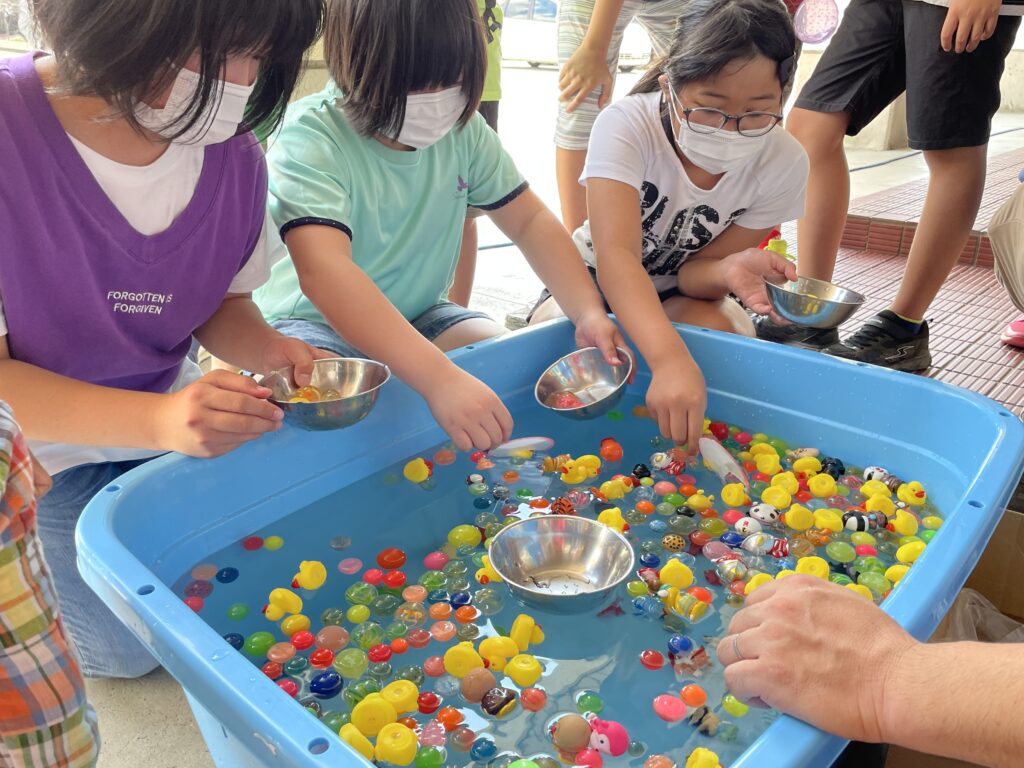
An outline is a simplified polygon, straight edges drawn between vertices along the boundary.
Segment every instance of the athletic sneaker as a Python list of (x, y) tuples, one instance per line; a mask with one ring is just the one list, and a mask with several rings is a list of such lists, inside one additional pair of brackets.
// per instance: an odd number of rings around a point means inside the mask
[(773, 322), (769, 316), (756, 316), (754, 321), (757, 337), (763, 340), (785, 344), (789, 344), (819, 350), (839, 342), (838, 332), (834, 329), (820, 330), (797, 325), (780, 325)]
[(846, 340), (832, 345), (824, 350), (827, 354), (846, 359), (858, 361), (907, 372), (915, 372), (927, 369), (931, 364), (931, 357), (928, 345), (929, 331), (927, 322), (923, 322), (916, 333), (908, 330), (905, 323), (893, 312), (885, 310), (866, 322), (863, 327)]
[(1018, 348), (1024, 348), (1024, 318), (1020, 318), (1010, 323), (1003, 332), (1001, 336), (1001, 341), (1005, 344)]

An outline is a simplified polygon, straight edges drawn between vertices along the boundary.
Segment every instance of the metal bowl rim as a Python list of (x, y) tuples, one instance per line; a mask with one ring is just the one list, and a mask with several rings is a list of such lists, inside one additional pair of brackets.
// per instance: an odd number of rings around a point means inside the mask
[[(866, 297), (858, 292), (843, 287), (828, 281), (824, 281), (813, 278), (806, 278), (832, 287), (846, 292), (859, 298), (853, 301), (843, 301), (835, 299), (819, 298), (813, 300), (821, 301), (840, 306), (852, 306), (859, 307), (866, 301)], [(769, 289), (773, 288), (787, 295), (804, 298), (811, 298), (805, 294), (789, 289), (785, 286), (794, 281), (788, 281), (782, 284), (772, 282), (764, 278), (764, 283)]]
[[(351, 357), (318, 358), (313, 364), (332, 362), (347, 361), (366, 363), (371, 367), (378, 367), (383, 369), (385, 375), (383, 380), (378, 385), (357, 394), (326, 402), (335, 403), (341, 403), (375, 393), (389, 381), (392, 375), (390, 368), (385, 364), (372, 359)], [(322, 406), (324, 401), (313, 403), (297, 403), (277, 400), (271, 397), (267, 400), (279, 406), (288, 406), (292, 408), (305, 405)], [(285, 372), (295, 370), (293, 365), (273, 371), (261, 378), (261, 382), (275, 375), (285, 378)]]
[[(534, 596), (559, 600), (570, 600), (603, 591), (613, 589), (628, 578), (636, 562), (636, 556), (631, 545), (624, 535), (615, 530), (596, 521), (585, 517), (574, 516), (545, 515), (537, 518), (525, 518), (505, 526), (492, 538), (488, 548), (489, 562), (499, 576), (507, 583), (522, 591)], [(547, 519), (553, 517), (558, 517), (583, 521), (590, 526), (600, 526), (606, 529), (617, 538), (622, 546), (629, 552), (632, 563), (623, 576), (616, 581), (590, 593), (583, 593), (579, 595), (554, 595), (548, 592), (541, 591), (534, 587), (524, 585), (506, 576), (491, 557), (491, 550), (497, 540), (502, 536), (505, 531), (518, 527), (537, 519)]]
[[(536, 402), (543, 407), (556, 413), (565, 414), (573, 414), (593, 407), (603, 401), (581, 405), (574, 408), (556, 408), (545, 403), (540, 399), (539, 390), (541, 382), (550, 371), (566, 359), (582, 352), (594, 350), (600, 353), (600, 348), (591, 346), (575, 350), (574, 352), (564, 355), (547, 367), (539, 377), (534, 387), (534, 394)], [(617, 392), (623, 387), (628, 386), (629, 380), (633, 373), (634, 365), (632, 354), (626, 348), (616, 347), (616, 351), (625, 355), (628, 361), (626, 374), (622, 382), (616, 388)]]

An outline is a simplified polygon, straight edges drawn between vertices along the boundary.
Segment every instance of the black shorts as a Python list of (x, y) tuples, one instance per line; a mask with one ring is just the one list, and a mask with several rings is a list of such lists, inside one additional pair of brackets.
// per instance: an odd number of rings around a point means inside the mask
[[(526, 321), (530, 322), (537, 310), (553, 295), (544, 287), (539, 298), (527, 316)], [(587, 264), (587, 269), (604, 303), (606, 311), (612, 313), (613, 311), (604, 296), (597, 278), (597, 271), (592, 267)], [(663, 291), (659, 292), (659, 299), (662, 303), (670, 298), (683, 295), (681, 291), (677, 288), (673, 287)]]
[(498, 125), (499, 101), (485, 101), (480, 103), (478, 110), (492, 130), (498, 132)]
[(1000, 105), (1000, 78), (1020, 22), (1020, 16), (1000, 16), (993, 37), (981, 43), (973, 53), (943, 52), (939, 37), (948, 9), (919, 0), (852, 0), (836, 33), (794, 105), (815, 112), (850, 112), (847, 135), (856, 135), (901, 94), (907, 92), (907, 121), (909, 145), (918, 150), (937, 150), (984, 145), (989, 139), (992, 118)]

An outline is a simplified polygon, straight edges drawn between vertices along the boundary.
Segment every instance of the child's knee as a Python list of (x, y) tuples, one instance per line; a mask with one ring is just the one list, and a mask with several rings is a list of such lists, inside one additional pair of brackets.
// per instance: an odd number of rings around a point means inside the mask
[(785, 124), (786, 130), (798, 140), (813, 161), (815, 155), (841, 149), (849, 119), (848, 113), (825, 113), (796, 108), (791, 113)]

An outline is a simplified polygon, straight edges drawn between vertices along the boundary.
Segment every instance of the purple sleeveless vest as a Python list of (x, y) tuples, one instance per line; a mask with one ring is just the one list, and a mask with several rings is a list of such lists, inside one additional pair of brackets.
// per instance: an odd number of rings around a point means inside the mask
[(100, 385), (140, 391), (165, 392), (171, 387), (191, 346), (192, 334), (218, 310), (236, 273), (243, 267), (259, 241), (265, 215), (267, 180), (262, 151), (251, 133), (206, 149), (203, 171), (192, 200), (167, 231), (148, 237), (135, 231), (100, 188), (53, 112), (34, 67), (35, 53), (0, 61), (0, 295), (8, 327), (7, 340), (12, 358), (71, 378)]

